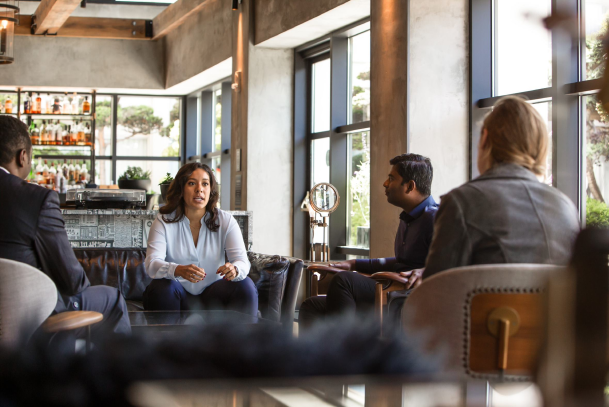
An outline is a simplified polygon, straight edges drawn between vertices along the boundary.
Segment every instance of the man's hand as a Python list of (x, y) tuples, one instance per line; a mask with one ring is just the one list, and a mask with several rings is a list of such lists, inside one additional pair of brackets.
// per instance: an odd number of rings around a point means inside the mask
[(174, 272), (174, 277), (181, 277), (193, 283), (197, 283), (201, 281), (205, 278), (206, 274), (204, 269), (198, 267), (193, 264), (189, 265), (181, 265), (177, 266)]
[(347, 261), (346, 261), (334, 263), (329, 264), (329, 266), (347, 271), (353, 271), (355, 266), (355, 260), (349, 260)]
[(422, 269), (415, 269), (408, 271), (399, 273), (400, 276), (409, 278), (406, 284), (406, 289), (415, 288), (419, 286), (422, 282), (422, 276), (425, 269), (421, 268)]

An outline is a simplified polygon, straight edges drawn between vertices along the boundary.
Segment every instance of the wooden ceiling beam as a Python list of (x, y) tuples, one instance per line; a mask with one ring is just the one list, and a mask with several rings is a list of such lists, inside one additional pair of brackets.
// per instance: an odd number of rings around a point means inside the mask
[(66, 21), (74, 10), (80, 5), (81, 0), (41, 0), (35, 12), (35, 27), (34, 34), (38, 35), (45, 34), (56, 34), (58, 31)]
[[(57, 37), (99, 38), (110, 39), (125, 39), (150, 40), (151, 32), (147, 38), (146, 34), (146, 23), (151, 20), (135, 19), (95, 18), (89, 17), (69, 17), (56, 34)], [(15, 35), (27, 36), (32, 35), (30, 29), (32, 17), (28, 15), (19, 15), (20, 24), (15, 27)]]
[(209, 0), (179, 0), (169, 6), (162, 12), (153, 19), (153, 40), (161, 38), (176, 28), (184, 23), (187, 18), (200, 10)]

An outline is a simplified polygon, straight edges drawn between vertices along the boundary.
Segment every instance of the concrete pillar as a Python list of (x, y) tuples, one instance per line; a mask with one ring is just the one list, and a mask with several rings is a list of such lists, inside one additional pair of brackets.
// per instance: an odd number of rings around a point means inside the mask
[(389, 160), (398, 154), (407, 152), (408, 142), (407, 138), (408, 62), (408, 16), (409, 0), (371, 0), (371, 183), (370, 222), (371, 226), (370, 258), (394, 256), (394, 240), (399, 222), (398, 217), (401, 210), (387, 203), (382, 185), (390, 169)]

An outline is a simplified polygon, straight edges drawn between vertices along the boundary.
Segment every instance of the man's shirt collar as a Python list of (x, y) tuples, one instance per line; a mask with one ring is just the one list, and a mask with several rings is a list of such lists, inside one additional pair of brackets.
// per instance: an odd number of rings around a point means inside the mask
[(425, 210), (429, 206), (436, 206), (437, 204), (431, 194), (427, 198), (414, 208), (411, 212), (407, 213), (404, 210), (400, 215), (400, 219), (406, 222), (410, 222), (418, 218)]
[(6, 173), (10, 174), (10, 172), (5, 168), (1, 166), (0, 165), (0, 170), (4, 170)]

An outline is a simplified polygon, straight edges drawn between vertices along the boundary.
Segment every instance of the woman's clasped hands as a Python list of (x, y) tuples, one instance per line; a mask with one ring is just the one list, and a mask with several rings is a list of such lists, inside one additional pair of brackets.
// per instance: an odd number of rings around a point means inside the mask
[(206, 276), (205, 270), (193, 264), (188, 265), (181, 265), (177, 266), (174, 272), (174, 277), (180, 277), (188, 281), (193, 283), (197, 283), (203, 280)]

